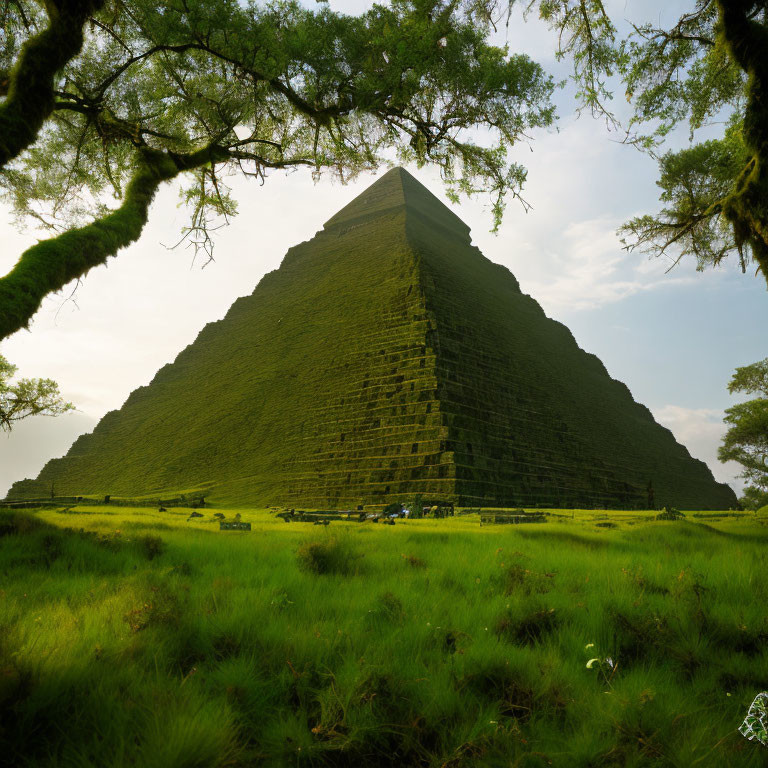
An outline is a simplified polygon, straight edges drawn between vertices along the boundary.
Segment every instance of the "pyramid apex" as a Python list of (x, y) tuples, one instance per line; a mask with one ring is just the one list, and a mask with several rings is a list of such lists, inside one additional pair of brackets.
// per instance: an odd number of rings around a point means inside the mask
[(402, 166), (396, 166), (388, 170), (349, 203), (327, 221), (324, 226), (326, 230), (342, 225), (347, 226), (360, 221), (404, 210), (419, 217), (429, 219), (431, 224), (446, 227), (465, 239), (469, 237), (470, 228), (449, 208)]

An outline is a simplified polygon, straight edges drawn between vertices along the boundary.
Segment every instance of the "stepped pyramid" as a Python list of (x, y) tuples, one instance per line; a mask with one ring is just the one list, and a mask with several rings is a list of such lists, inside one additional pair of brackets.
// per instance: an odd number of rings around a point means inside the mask
[(407, 500), (419, 492), (431, 500), (451, 500), (462, 506), (635, 507), (670, 505), (686, 509), (722, 509), (735, 505), (735, 495), (655, 421), (647, 408), (635, 402), (626, 386), (612, 379), (598, 358), (581, 350), (566, 327), (548, 318), (507, 269), (486, 259), (471, 243), (468, 227), (405, 170), (390, 170), (332, 218), (314, 238), (289, 250), (279, 269), (266, 275), (251, 295), (236, 300), (223, 320), (206, 325), (194, 342), (98, 424), (93, 433), (78, 438), (64, 458), (49, 461), (36, 480), (16, 483), (8, 498), (45, 495), (54, 484), (57, 494), (144, 495), (208, 487), (210, 501), (235, 505), (347, 508), (360, 504)]

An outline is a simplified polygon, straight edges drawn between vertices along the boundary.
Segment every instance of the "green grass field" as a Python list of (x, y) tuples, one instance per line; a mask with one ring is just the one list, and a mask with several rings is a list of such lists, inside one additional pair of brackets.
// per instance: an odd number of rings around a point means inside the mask
[(67, 512), (0, 512), (0, 762), (15, 766), (201, 768), (211, 766), (422, 766), (431, 768), (569, 766), (765, 766), (768, 750), (737, 733), (753, 697), (768, 687), (768, 521), (756, 515), (688, 518), (680, 522), (653, 521), (650, 513), (562, 512), (537, 526), (480, 526), (477, 516), (399, 522), (394, 526), (335, 522), (326, 527), (283, 522), (264, 511), (240, 511), (252, 532), (220, 532), (210, 516), (186, 523), (187, 510), (80, 508)]

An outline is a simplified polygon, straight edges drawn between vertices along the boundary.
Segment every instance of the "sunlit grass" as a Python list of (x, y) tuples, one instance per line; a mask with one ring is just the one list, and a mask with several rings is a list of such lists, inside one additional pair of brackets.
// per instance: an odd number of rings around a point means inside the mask
[[(756, 692), (768, 689), (768, 528), (753, 516), (654, 522), (652, 513), (555, 510), (545, 525), (483, 525), (476, 516), (400, 522), (393, 526), (336, 522), (326, 527), (284, 522), (264, 511), (239, 510), (251, 533), (221, 532), (210, 514), (187, 522), (188, 510), (82, 507), (67, 513), (3, 514), (0, 527), (0, 755), (12, 755), (12, 765), (91, 766), (484, 766), (764, 766), (765, 751), (736, 732)], [(590, 656), (612, 659), (614, 667), (586, 669)]]

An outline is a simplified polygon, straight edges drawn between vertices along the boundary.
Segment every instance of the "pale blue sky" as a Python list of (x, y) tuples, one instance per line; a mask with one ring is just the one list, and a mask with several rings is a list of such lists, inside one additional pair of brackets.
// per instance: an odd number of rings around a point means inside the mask
[[(482, 200), (464, 201), (453, 209), (471, 226), (474, 241), (489, 259), (507, 265), (548, 314), (566, 324), (583, 348), (600, 356), (611, 375), (627, 384), (632, 392), (696, 456), (706, 461), (718, 479), (740, 486), (734, 478), (739, 467), (719, 465), (715, 453), (723, 431), (722, 410), (734, 402), (725, 389), (734, 368), (767, 357), (768, 297), (764, 282), (728, 266), (701, 274), (689, 262), (664, 275), (667, 264), (623, 251), (614, 230), (629, 217), (658, 209), (655, 161), (615, 142), (602, 124), (586, 115), (575, 121), (571, 88), (559, 94), (560, 130), (536, 134), (531, 148), (520, 144), (513, 155), (530, 169), (526, 197), (535, 207), (527, 214), (511, 203), (499, 235), (489, 235), (491, 220)], [(327, 219), (375, 179), (369, 175), (346, 187), (325, 180), (315, 187), (306, 172), (273, 176), (263, 186), (234, 179), (241, 214), (218, 238), (216, 262), (203, 271), (191, 265), (190, 252), (166, 250), (186, 220), (173, 187), (165, 189), (154, 204), (149, 224), (141, 241), (86, 277), (70, 302), (71, 287), (47, 301), (28, 332), (21, 332), (0, 345), (0, 351), (19, 367), (23, 376), (52, 376), (81, 411), (68, 417), (23, 421), (10, 438), (0, 435), (0, 497), (14, 480), (35, 475), (47, 459), (64, 453), (78, 433), (91, 428), (106, 411), (119, 407), (133, 389), (150, 381), (156, 370), (192, 342), (205, 323), (221, 318), (236, 297), (249, 293), (264, 273), (278, 266), (288, 247), (313, 236)], [(521, 27), (516, 20), (510, 28), (511, 49), (525, 51), (562, 76), (562, 66), (553, 62), (550, 34), (536, 23)], [(37, 233), (17, 234), (7, 209), (0, 207), (0, 274), (5, 273)], [(622, 15), (668, 8), (686, 4), (637, 1), (610, 4)], [(442, 199), (442, 188), (434, 171), (408, 169)], [(359, 1), (349, 0), (347, 10), (361, 8)]]

